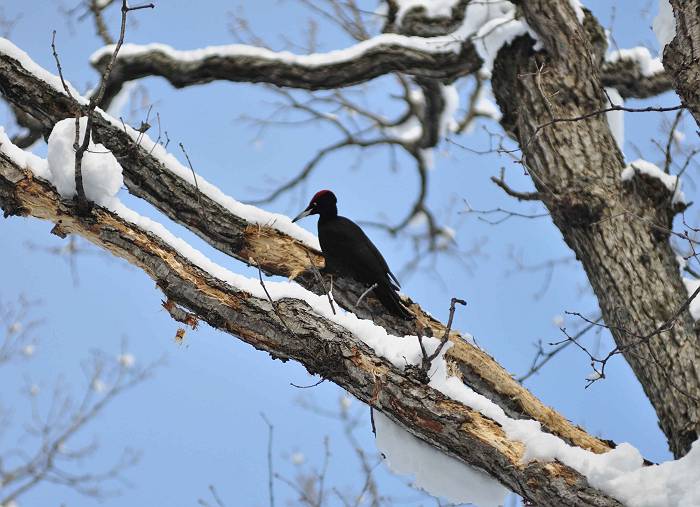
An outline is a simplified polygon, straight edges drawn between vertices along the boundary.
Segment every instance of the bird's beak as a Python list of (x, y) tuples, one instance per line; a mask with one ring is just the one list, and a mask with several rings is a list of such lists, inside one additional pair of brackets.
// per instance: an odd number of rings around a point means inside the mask
[(292, 223), (296, 222), (301, 219), (308, 216), (312, 213), (312, 209), (309, 207), (296, 216), (292, 221)]

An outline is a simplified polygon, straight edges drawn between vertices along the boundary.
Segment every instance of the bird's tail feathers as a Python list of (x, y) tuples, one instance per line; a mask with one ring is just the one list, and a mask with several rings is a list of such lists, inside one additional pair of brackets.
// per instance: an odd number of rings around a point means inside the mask
[(404, 306), (399, 296), (395, 291), (390, 283), (380, 283), (374, 290), (375, 295), (387, 310), (394, 315), (404, 319), (409, 320), (414, 318), (413, 314)]

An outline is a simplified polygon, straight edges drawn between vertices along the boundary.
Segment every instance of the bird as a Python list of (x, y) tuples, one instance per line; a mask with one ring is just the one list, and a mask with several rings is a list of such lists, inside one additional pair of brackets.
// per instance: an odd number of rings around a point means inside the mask
[(372, 290), (384, 307), (393, 315), (408, 320), (415, 318), (403, 304), (397, 292), (401, 288), (397, 278), (390, 270), (386, 261), (377, 248), (359, 226), (351, 220), (338, 214), (336, 196), (331, 190), (321, 190), (312, 197), (308, 206), (291, 221), (295, 222), (311, 215), (319, 215), (318, 226), (318, 238), (325, 261), (325, 270), (348, 275), (370, 288), (358, 299), (358, 304), (367, 292)]

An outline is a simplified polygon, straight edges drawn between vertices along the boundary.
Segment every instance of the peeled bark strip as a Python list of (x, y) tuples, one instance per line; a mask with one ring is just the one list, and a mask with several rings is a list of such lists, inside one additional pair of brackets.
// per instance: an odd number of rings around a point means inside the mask
[[(126, 133), (108, 123), (97, 110), (94, 114), (93, 138), (113, 152), (122, 165), (125, 183), (130, 193), (149, 202), (174, 221), (185, 226), (215, 248), (247, 264), (252, 260), (268, 273), (294, 278), (304, 287), (318, 294), (323, 292), (310, 270), (309, 255), (317, 266), (323, 265), (320, 254), (277, 230), (248, 223), (202, 194), (197, 194), (196, 188), (167, 169), (144, 149), (136, 146)], [(539, 420), (545, 429), (571, 444), (600, 453), (611, 449), (607, 442), (591, 436), (535, 397), (487, 354), (467, 342), (457, 333), (453, 332), (450, 337), (454, 344), (447, 356), (466, 384), (501, 406), (510, 417)], [(57, 121), (73, 116), (73, 106), (67, 97), (26, 71), (19, 63), (6, 55), (0, 54), (0, 88), (6, 100), (38, 120), (47, 135)], [(354, 303), (365, 288), (353, 280), (335, 279), (334, 292), (339, 303), (364, 318), (372, 318), (391, 333), (397, 335), (416, 334), (415, 327), (382, 311), (376, 311), (379, 303), (368, 297), (372, 308), (354, 308)], [(435, 336), (443, 336), (445, 326), (414, 304), (410, 306), (422, 331), (429, 326)]]
[(72, 201), (62, 201), (50, 185), (34, 178), (0, 152), (0, 205), (7, 215), (26, 215), (55, 222), (59, 234), (78, 234), (87, 240), (138, 267), (153, 279), (169, 300), (185, 308), (215, 328), (241, 338), (245, 342), (284, 361), (291, 359), (301, 362), (310, 373), (318, 373), (342, 387), (362, 401), (381, 411), (412, 434), (444, 452), (484, 471), (520, 495), (542, 506), (621, 506), (619, 502), (590, 487), (582, 476), (572, 469), (556, 462), (521, 464), (523, 445), (507, 439), (500, 426), (493, 421), (406, 375), (381, 358), (347, 330), (315, 314), (305, 302), (293, 299), (279, 300), (276, 314), (267, 299), (261, 299), (227, 285), (198, 268), (161, 240), (104, 209), (96, 207), (90, 217), (79, 216)]
[[(625, 165), (603, 114), (585, 120), (555, 124), (538, 131), (539, 126), (555, 118), (573, 118), (607, 106), (594, 53), (568, 2), (549, 0), (531, 0), (522, 3), (523, 12), (530, 26), (541, 36), (545, 50), (534, 54), (531, 38), (522, 37), (500, 51), (495, 64), (492, 83), (498, 103), (503, 112), (502, 126), (517, 139), (523, 151), (523, 160), (555, 223), (583, 266), (596, 295), (605, 320), (618, 346), (622, 347), (636, 340), (635, 336), (648, 334), (674, 315), (688, 297), (668, 235), (674, 213), (671, 193), (655, 179), (638, 177), (624, 184), (619, 177)], [(670, 330), (653, 337), (644, 343), (626, 350), (624, 354), (656, 411), (662, 428), (676, 457), (684, 455), (700, 432), (700, 346), (691, 315), (685, 310)]]

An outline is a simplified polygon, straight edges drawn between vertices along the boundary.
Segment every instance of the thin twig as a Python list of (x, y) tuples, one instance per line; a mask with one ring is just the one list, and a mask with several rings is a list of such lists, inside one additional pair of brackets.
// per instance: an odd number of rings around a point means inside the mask
[[(467, 302), (465, 300), (452, 297), (450, 305), (448, 321), (446, 327), (445, 332), (438, 346), (432, 354), (428, 355), (423, 344), (421, 335), (418, 333), (418, 339), (422, 354), (422, 359), (421, 368), (426, 377), (432, 365), (432, 363), (439, 355), (449, 339), (450, 334), (456, 308), (456, 304), (466, 306)], [(430, 328), (426, 328), (426, 332), (430, 330)]]
[(92, 207), (85, 194), (82, 175), (82, 161), (84, 154), (88, 149), (91, 138), (91, 133), (94, 116), (94, 111), (100, 104), (104, 95), (107, 81), (110, 75), (119, 51), (123, 44), (125, 37), (127, 16), (128, 12), (148, 8), (155, 8), (154, 4), (147, 4), (133, 7), (129, 7), (126, 0), (122, 0), (120, 35), (109, 61), (102, 73), (97, 93), (90, 98), (86, 113), (87, 118), (84, 136), (81, 143), (80, 138), (80, 128), (81, 108), (71, 93), (62, 74), (62, 70), (55, 45), (55, 30), (52, 39), (52, 49), (57, 65), (62, 84), (67, 94), (75, 102), (75, 138), (74, 142), (75, 158), (74, 168), (75, 174), (76, 197), (79, 211), (85, 213), (89, 212)]
[(375, 283), (371, 286), (361, 294), (356, 303), (355, 306), (358, 307), (367, 294), (378, 286), (378, 283)]
[[(537, 373), (552, 359), (560, 352), (573, 343), (567, 339), (564, 343), (560, 343), (553, 349), (548, 352), (543, 351), (541, 340), (537, 345), (538, 349), (536, 354), (528, 371), (516, 379), (518, 382), (522, 383)], [(599, 318), (589, 324), (572, 337), (572, 341), (577, 341), (595, 327), (595, 324), (599, 323), (602, 319), (602, 317), (597, 317)]]
[(520, 201), (539, 201), (543, 198), (539, 192), (523, 192), (517, 191), (513, 189), (505, 182), (504, 178), (505, 168), (502, 167), (498, 179), (494, 175), (489, 179), (506, 192), (505, 193), (519, 200)]
[[(619, 345), (612, 349), (605, 357), (601, 358), (595, 356), (566, 332), (565, 328), (560, 329), (567, 338), (559, 342), (551, 343), (550, 345), (559, 345), (567, 341), (571, 342), (584, 352), (590, 359), (594, 374), (587, 379), (586, 389), (597, 381), (605, 378), (605, 369), (609, 360), (616, 355), (626, 352), (631, 353), (630, 349), (642, 344), (646, 345), (653, 360), (661, 366), (655, 356), (650, 343), (650, 339), (670, 330), (683, 312), (687, 310), (692, 302), (700, 293), (700, 285), (674, 313), (671, 317), (648, 333), (644, 334), (635, 333), (623, 327), (607, 325), (592, 321), (578, 312), (564, 312), (576, 316), (589, 323), (599, 327), (617, 331), (631, 336), (635, 339), (623, 345)], [(681, 393), (694, 400), (700, 401), (674, 382), (671, 378), (667, 377), (673, 387)]]
[(323, 378), (311, 385), (303, 386), (298, 385), (290, 382), (290, 385), (296, 388), (303, 389), (307, 389), (315, 387), (319, 385), (325, 381), (327, 379)]
[(178, 144), (186, 158), (188, 165), (191, 170), (193, 177), (197, 193), (197, 200), (200, 211), (202, 210), (200, 194), (201, 193), (198, 184), (196, 172), (194, 171), (193, 166), (186, 150), (182, 142), (178, 143)]
[(293, 335), (296, 335), (287, 324), (286, 322), (278, 312), (276, 303), (273, 300), (270, 295), (262, 278), (262, 272), (259, 264), (256, 261), (256, 266), (258, 269), (259, 281), (267, 297), (268, 301), (271, 305), (274, 313), (279, 319), (287, 330)]
[(670, 168), (673, 161), (672, 152), (673, 142), (675, 135), (676, 130), (679, 124), (683, 114), (684, 110), (680, 109), (677, 113), (671, 125), (666, 145), (664, 151), (665, 156), (664, 169), (664, 173), (670, 174)]
[(456, 298), (452, 298), (451, 300), (447, 325), (442, 339), (439, 345), (433, 353), (428, 359), (431, 363), (439, 355), (442, 349), (447, 342), (450, 334), (454, 316), (456, 310), (455, 305), (458, 304), (465, 306), (468, 304), (465, 300)]
[(307, 251), (306, 253), (312, 267), (312, 271), (314, 274), (317, 280), (323, 288), (324, 292), (327, 296), (333, 315), (336, 315), (336, 312), (333, 300), (332, 293), (333, 284), (332, 283), (332, 276), (331, 279), (331, 283), (330, 290), (327, 289), (325, 282), (322, 275), (313, 260), (310, 253)]
[(56, 34), (56, 30), (53, 30), (52, 34), (52, 38), (51, 45), (53, 56), (55, 60), (60, 79), (64, 90), (71, 99), (75, 100), (69, 87), (67, 83), (64, 78), (60, 61), (57, 51), (55, 43)]
[(268, 481), (269, 503), (269, 507), (274, 507), (275, 502), (274, 499), (274, 485), (273, 478), (274, 480), (273, 459), (273, 445), (274, 427), (267, 418), (265, 414), (261, 413), (260, 415), (268, 427), (268, 443), (267, 450), (268, 472)]
[(215, 502), (218, 507), (225, 507), (225, 505), (219, 495), (214, 485), (209, 485), (209, 489)]
[(583, 114), (579, 116), (566, 118), (555, 118), (538, 126), (535, 130), (522, 151), (527, 152), (530, 145), (542, 130), (557, 123), (572, 122), (580, 121), (606, 113), (616, 111), (621, 111), (634, 113), (653, 112), (668, 112), (681, 110), (687, 108), (683, 103), (675, 106), (665, 107), (650, 106), (642, 108), (632, 108), (616, 105)]

